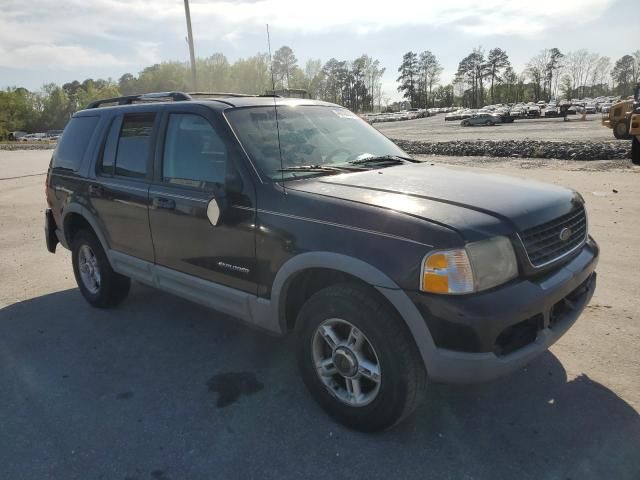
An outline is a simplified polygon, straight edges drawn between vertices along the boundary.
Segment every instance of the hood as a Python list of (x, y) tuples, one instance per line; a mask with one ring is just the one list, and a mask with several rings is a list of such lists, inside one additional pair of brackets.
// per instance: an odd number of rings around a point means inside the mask
[(454, 229), (469, 241), (492, 235), (508, 234), (538, 225), (570, 212), (582, 199), (577, 193), (565, 188), (542, 183), (522, 180), (502, 175), (478, 173), (421, 163), (396, 166), (382, 169), (323, 177), (286, 184), (288, 189), (332, 197), (388, 209), (416, 217)]

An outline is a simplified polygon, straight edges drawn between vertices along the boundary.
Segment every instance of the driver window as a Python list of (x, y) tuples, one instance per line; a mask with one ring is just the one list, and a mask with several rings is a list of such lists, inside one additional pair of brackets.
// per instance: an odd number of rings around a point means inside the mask
[(184, 186), (203, 188), (224, 183), (227, 164), (228, 154), (225, 144), (209, 122), (203, 117), (193, 114), (170, 114), (167, 129), (164, 148), (162, 174), (164, 182)]

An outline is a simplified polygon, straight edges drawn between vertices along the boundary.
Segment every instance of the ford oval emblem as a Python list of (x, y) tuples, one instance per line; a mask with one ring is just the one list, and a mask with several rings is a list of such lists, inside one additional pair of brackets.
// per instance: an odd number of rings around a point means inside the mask
[(559, 236), (560, 240), (565, 241), (569, 240), (571, 236), (572, 232), (571, 228), (565, 227), (560, 232)]

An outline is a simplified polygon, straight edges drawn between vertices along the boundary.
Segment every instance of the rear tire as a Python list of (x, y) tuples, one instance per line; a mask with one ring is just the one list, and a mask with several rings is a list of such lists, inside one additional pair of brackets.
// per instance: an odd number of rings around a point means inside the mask
[(633, 164), (640, 165), (640, 140), (637, 135), (632, 137), (631, 159)]
[(73, 269), (77, 284), (83, 296), (92, 306), (100, 308), (109, 308), (115, 306), (124, 300), (128, 294), (130, 287), (130, 279), (113, 271), (104, 251), (95, 234), (91, 231), (84, 229), (75, 234), (71, 243)]
[(304, 383), (315, 399), (330, 416), (347, 426), (356, 430), (372, 432), (390, 428), (410, 415), (423, 399), (427, 380), (425, 368), (412, 336), (401, 318), (371, 289), (356, 284), (344, 283), (328, 287), (314, 294), (303, 306), (297, 318), (297, 354), (299, 367)]

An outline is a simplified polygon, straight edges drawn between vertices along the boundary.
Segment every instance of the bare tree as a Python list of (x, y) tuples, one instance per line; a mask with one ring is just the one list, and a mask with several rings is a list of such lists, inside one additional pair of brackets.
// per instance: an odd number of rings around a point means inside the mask
[(544, 84), (546, 80), (548, 67), (551, 56), (550, 50), (546, 49), (542, 49), (537, 55), (530, 59), (526, 66), (525, 74), (532, 81), (534, 93), (534, 97), (536, 101), (540, 100), (544, 93)]
[(586, 97), (586, 91), (587, 87), (591, 87), (590, 89), (592, 92), (594, 83), (594, 76), (600, 56), (596, 53), (589, 53), (585, 60), (585, 64), (584, 81), (582, 87), (582, 97)]
[(418, 61), (418, 95), (421, 105), (426, 108), (433, 104), (433, 98), (432, 94), (433, 88), (440, 80), (440, 75), (442, 71), (442, 68), (435, 55), (429, 51), (423, 51), (420, 55)]
[(585, 49), (581, 49), (576, 51), (568, 53), (566, 57), (566, 75), (568, 76), (569, 82), (564, 82), (564, 87), (569, 89), (566, 92), (568, 99), (578, 94), (580, 87), (584, 85), (585, 79), (586, 64), (590, 53)]
[(367, 92), (371, 99), (370, 109), (373, 110), (377, 99), (378, 109), (380, 109), (380, 101), (381, 79), (386, 70), (385, 68), (380, 66), (379, 60), (375, 60), (366, 54), (361, 57), (363, 59), (364, 75), (364, 81)]
[(611, 68), (611, 61), (610, 57), (603, 56), (599, 58), (596, 68), (597, 75), (596, 76), (596, 83), (600, 85), (604, 85), (608, 83), (607, 82)]
[(633, 80), (632, 80), (634, 84), (640, 82), (640, 50), (635, 50), (632, 54), (634, 60), (633, 65), (633, 72), (632, 74)]

